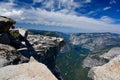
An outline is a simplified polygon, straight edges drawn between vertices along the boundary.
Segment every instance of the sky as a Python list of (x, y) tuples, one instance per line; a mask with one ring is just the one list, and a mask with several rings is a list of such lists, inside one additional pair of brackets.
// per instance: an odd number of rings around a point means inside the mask
[(53, 31), (68, 32), (91, 32), (105, 32), (120, 33), (120, 0), (0, 0), (0, 15), (2, 16), (6, 16), (14, 19), (15, 21), (16, 19), (16, 25), (14, 26), (22, 27), (30, 29), (45, 30)]

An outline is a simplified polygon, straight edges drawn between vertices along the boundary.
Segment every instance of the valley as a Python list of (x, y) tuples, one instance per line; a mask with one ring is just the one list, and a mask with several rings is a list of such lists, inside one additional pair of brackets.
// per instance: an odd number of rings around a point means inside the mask
[(99, 56), (107, 52), (112, 48), (116, 47), (120, 47), (120, 41), (119, 43), (120, 37), (120, 35), (119, 34), (109, 33), (85, 33), (71, 34), (67, 34), (58, 32), (38, 31), (40, 30), (36, 31), (32, 30), (33, 34), (41, 34), (45, 35), (61, 37), (65, 39), (66, 43), (66, 45), (62, 48), (60, 53), (57, 57), (57, 62), (56, 60), (57, 65), (59, 68), (61, 72), (62, 76), (64, 80), (92, 80), (92, 79), (88, 77), (89, 70), (93, 67), (95, 66), (99, 66), (104, 64), (108, 62), (109, 62), (109, 60), (104, 58), (102, 58)]

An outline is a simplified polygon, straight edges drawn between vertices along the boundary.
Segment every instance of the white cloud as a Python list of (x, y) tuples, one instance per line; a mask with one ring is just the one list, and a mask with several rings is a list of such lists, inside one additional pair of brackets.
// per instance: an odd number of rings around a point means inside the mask
[[(74, 0), (33, 0), (33, 6), (35, 3), (38, 3), (41, 2), (42, 5), (42, 8), (46, 8), (49, 9), (49, 10), (54, 11), (55, 9), (61, 9), (61, 8), (68, 9), (68, 10), (72, 10), (79, 6), (76, 2), (74, 2)], [(57, 4), (57, 5), (56, 4)], [(55, 5), (56, 5), (56, 6)]]
[(113, 19), (107, 16), (103, 16), (99, 19), (102, 21), (108, 23), (113, 23), (115, 21)]
[(109, 4), (116, 4), (116, 0), (110, 0)]
[(44, 0), (33, 0), (33, 3), (39, 3), (43, 1)]
[(105, 11), (111, 9), (111, 7), (109, 6), (102, 9)]
[(9, 0), (10, 3), (13, 3), (15, 1), (13, 0)]
[(92, 1), (90, 0), (86, 0), (87, 3), (90, 3)]
[(96, 12), (94, 11), (90, 11), (86, 14), (89, 15), (94, 14)]
[(11, 2), (12, 3), (2, 3), (1, 1), (0, 6), (1, 6), (0, 9), (0, 15), (5, 16), (11, 17), (17, 20), (19, 20), (23, 18), (22, 16), (23, 12), (21, 9), (19, 10), (12, 7), (16, 5)]
[[(114, 21), (110, 18), (106, 16), (100, 17), (102, 18), (98, 20), (96, 19), (90, 18), (83, 16), (77, 16), (72, 14), (70, 15), (65, 14), (58, 12), (49, 12), (45, 10), (43, 10), (39, 8), (32, 8), (28, 9), (22, 8), (18, 10), (17, 9), (13, 7), (13, 5), (8, 4), (4, 4), (4, 6), (3, 4), (1, 8), (0, 6), (0, 15), (8, 16), (18, 21), (19, 22), (26, 23), (37, 24), (41, 24), (50, 25), (57, 26), (72, 27), (82, 29), (84, 29), (96, 32), (119, 32), (120, 34), (120, 25), (118, 25), (112, 24), (110, 23)], [(0, 4), (1, 6), (1, 2)]]

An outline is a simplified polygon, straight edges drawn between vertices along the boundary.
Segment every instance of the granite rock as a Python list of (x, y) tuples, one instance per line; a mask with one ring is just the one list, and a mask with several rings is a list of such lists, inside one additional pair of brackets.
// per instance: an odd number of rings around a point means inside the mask
[[(89, 71), (88, 76), (89, 77), (90, 77), (94, 80), (120, 80), (120, 55), (115, 56), (117, 57), (113, 57), (112, 60), (111, 58), (109, 62), (101, 66), (98, 66), (94, 67)], [(120, 49), (113, 48), (117, 51), (114, 51), (120, 53), (119, 50)]]
[(8, 65), (12, 65), (19, 64), (24, 62), (28, 62), (29, 60), (23, 56), (18, 52), (17, 52), (15, 48), (9, 45), (0, 44), (0, 67), (3, 67)]
[(0, 69), (0, 80), (57, 80), (57, 79), (45, 65), (36, 61), (37, 60), (32, 59), (29, 63), (25, 63), (17, 65), (11, 65), (1, 68)]
[(7, 32), (9, 32), (9, 30), (13, 25), (14, 24), (17, 22), (13, 20), (13, 19), (2, 16), (0, 16), (0, 33)]

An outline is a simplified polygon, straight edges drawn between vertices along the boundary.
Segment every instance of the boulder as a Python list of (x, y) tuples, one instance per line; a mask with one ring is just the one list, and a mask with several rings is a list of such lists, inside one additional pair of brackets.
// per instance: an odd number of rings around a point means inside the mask
[(12, 25), (16, 23), (13, 19), (2, 16), (0, 16), (0, 33), (9, 32), (10, 27), (14, 26)]
[(12, 65), (15, 64), (13, 65), (18, 64), (25, 62), (28, 62), (29, 60), (28, 59), (24, 57), (16, 51), (16, 49), (8, 45), (0, 44), (0, 67), (3, 67), (8, 65)]
[(27, 63), (16, 65), (12, 65), (1, 68), (0, 69), (0, 80), (57, 80), (57, 79), (51, 72), (44, 64), (38, 62), (32, 58), (32, 61), (31, 58), (29, 63)]

